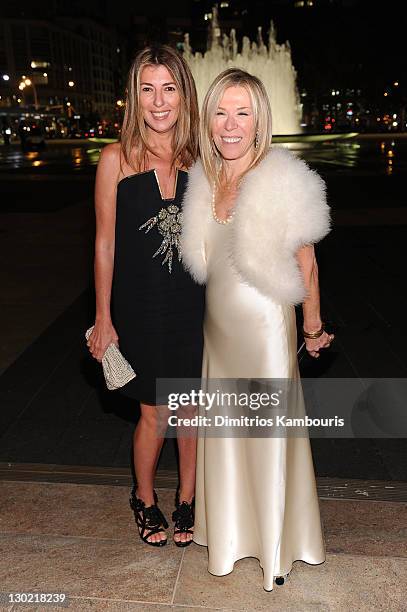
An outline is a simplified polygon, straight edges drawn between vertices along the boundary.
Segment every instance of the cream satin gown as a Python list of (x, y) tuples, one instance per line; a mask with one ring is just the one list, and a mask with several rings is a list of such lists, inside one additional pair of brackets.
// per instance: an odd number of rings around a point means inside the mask
[[(219, 438), (206, 436), (202, 428), (198, 439), (195, 530), (193, 540), (198, 544), (208, 547), (208, 572), (220, 577), (231, 572), (236, 561), (245, 557), (254, 557), (258, 559), (263, 570), (263, 588), (269, 591), (273, 589), (273, 578), (290, 572), (294, 561), (301, 560), (311, 564), (320, 564), (326, 559), (309, 437), (263, 438)], [(299, 376), (296, 351), (296, 324), (294, 307), (280, 305), (261, 295), (257, 290), (242, 283), (231, 266), (227, 253), (227, 235), (233, 222), (222, 226), (212, 218), (206, 248), (208, 271), (204, 333), (205, 342), (203, 368), (203, 378), (294, 378)], [(299, 401), (303, 401), (301, 391)]]

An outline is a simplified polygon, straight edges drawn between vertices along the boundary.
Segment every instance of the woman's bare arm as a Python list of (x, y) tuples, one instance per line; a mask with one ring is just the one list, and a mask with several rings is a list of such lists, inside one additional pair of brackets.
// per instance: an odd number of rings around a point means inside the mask
[(102, 150), (97, 170), (95, 188), (95, 202), (96, 230), (94, 268), (96, 303), (96, 310), (95, 329), (87, 342), (92, 356), (100, 362), (107, 347), (111, 342), (118, 343), (118, 337), (112, 324), (110, 308), (115, 246), (116, 197), (117, 181), (120, 165), (120, 146), (117, 142), (107, 146)]
[[(306, 245), (299, 250), (297, 254), (297, 259), (303, 278), (305, 287), (307, 292), (307, 296), (302, 305), (304, 322), (303, 325), (305, 331), (309, 333), (315, 332), (320, 329), (322, 324), (320, 312), (320, 294), (319, 287), (318, 268), (313, 245)], [(310, 354), (315, 357), (319, 357), (319, 350), (322, 348), (327, 348), (334, 337), (334, 334), (329, 334), (324, 331), (322, 335), (316, 339), (305, 338), (306, 347)]]

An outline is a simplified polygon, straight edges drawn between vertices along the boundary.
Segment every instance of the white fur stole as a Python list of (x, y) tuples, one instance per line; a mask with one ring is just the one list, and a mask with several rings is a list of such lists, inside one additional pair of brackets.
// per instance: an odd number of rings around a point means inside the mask
[[(304, 301), (306, 293), (302, 275), (295, 256), (300, 247), (318, 242), (330, 231), (330, 209), (326, 202), (326, 189), (323, 179), (302, 160), (285, 148), (272, 148), (265, 158), (244, 177), (235, 206), (235, 213), (230, 234), (232, 242), (228, 245), (232, 264), (244, 282), (254, 287), (264, 295), (281, 304), (297, 304)], [(190, 170), (187, 189), (183, 201), (183, 226), (181, 238), (181, 249), (184, 266), (198, 283), (205, 284), (207, 276), (207, 265), (205, 242), (213, 220), (211, 206), (212, 188), (205, 175), (202, 164), (199, 160)]]

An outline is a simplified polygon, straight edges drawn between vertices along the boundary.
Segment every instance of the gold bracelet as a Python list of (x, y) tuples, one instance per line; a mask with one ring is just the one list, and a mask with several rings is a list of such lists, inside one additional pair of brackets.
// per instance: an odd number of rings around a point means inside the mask
[(309, 333), (304, 330), (304, 327), (302, 330), (304, 338), (312, 339), (316, 339), (320, 337), (323, 333), (324, 331), (325, 325), (322, 321), (321, 327), (318, 331)]

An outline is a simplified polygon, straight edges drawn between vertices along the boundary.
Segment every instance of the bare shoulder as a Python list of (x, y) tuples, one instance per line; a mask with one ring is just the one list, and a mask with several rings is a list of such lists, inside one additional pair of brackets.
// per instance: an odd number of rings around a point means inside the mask
[(108, 180), (109, 182), (112, 181), (116, 184), (117, 177), (120, 171), (120, 158), (121, 146), (119, 142), (115, 143), (109, 144), (102, 149), (98, 163), (97, 174), (97, 182)]
[(119, 165), (120, 163), (121, 144), (119, 142), (115, 142), (104, 146), (101, 152), (100, 161), (107, 162), (111, 164), (115, 164)]

